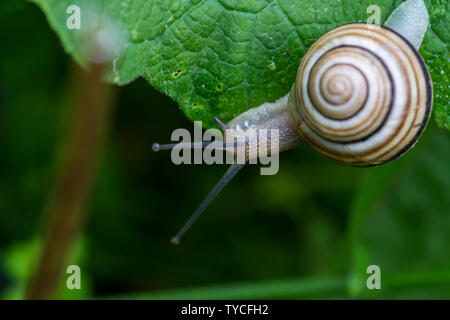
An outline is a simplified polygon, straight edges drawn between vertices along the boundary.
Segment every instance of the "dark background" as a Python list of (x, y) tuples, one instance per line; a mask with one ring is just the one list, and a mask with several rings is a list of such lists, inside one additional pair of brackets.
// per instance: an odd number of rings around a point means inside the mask
[[(138, 79), (129, 85), (115, 89), (118, 96), (97, 172), (95, 185), (89, 201), (87, 221), (67, 264), (79, 264), (82, 270), (82, 291), (70, 291), (64, 288), (65, 280), (61, 282), (60, 298), (246, 298), (450, 298), (450, 135), (432, 121), (418, 145), (402, 159), (380, 167), (363, 169), (340, 166), (322, 158), (305, 146), (280, 154), (280, 172), (274, 176), (260, 176), (258, 166), (247, 166), (214, 202), (177, 247), (169, 241), (225, 171), (226, 166), (174, 166), (170, 160), (170, 153), (152, 153), (152, 142), (167, 142), (175, 128), (194, 129), (173, 101), (153, 89), (144, 79)], [(45, 206), (54, 182), (62, 133), (70, 120), (66, 108), (73, 64), (37, 6), (21, 1), (2, 1), (0, 8), (1, 27), (0, 77), (0, 298), (21, 298), (40, 248), (42, 229), (46, 222)], [(366, 268), (372, 264), (380, 265), (382, 275), (382, 290), (375, 292), (366, 289)]]

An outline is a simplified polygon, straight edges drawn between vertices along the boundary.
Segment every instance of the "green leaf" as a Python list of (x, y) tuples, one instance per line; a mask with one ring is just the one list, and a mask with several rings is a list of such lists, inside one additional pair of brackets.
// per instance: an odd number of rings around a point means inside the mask
[(431, 26), (425, 37), (424, 42), (421, 48), (420, 52), (424, 58), (429, 68), (433, 80), (434, 92), (434, 112), (435, 118), (439, 126), (450, 130), (450, 114), (449, 93), (450, 87), (449, 76), (450, 72), (449, 53), (450, 33), (449, 35), (450, 25), (450, 12), (449, 14), (450, 3), (446, 0), (426, 1), (429, 9)]
[[(317, 38), (332, 28), (349, 22), (366, 21), (369, 16), (366, 9), (373, 4), (380, 5), (382, 22), (402, 1), (395, 0), (327, 0), (319, 1), (297, 0), (117, 0), (33, 0), (42, 8), (51, 24), (60, 37), (66, 50), (81, 64), (86, 64), (85, 57), (86, 39), (83, 35), (83, 26), (89, 25), (92, 18), (102, 25), (112, 25), (120, 47), (111, 66), (110, 79), (118, 84), (125, 84), (140, 76), (144, 76), (151, 84), (177, 101), (185, 114), (192, 120), (202, 120), (210, 127), (212, 117), (217, 116), (227, 121), (246, 110), (268, 101), (274, 101), (287, 93), (294, 81), (298, 64), (308, 48)], [(449, 35), (449, 4), (447, 0), (425, 0), (431, 17), (431, 26), (426, 35), (421, 51), (430, 69), (435, 87), (435, 117), (440, 126), (450, 129), (450, 111), (448, 103), (449, 73), (448, 53)], [(82, 13), (82, 30), (70, 30), (66, 28), (67, 15), (66, 8), (73, 4), (79, 5)]]

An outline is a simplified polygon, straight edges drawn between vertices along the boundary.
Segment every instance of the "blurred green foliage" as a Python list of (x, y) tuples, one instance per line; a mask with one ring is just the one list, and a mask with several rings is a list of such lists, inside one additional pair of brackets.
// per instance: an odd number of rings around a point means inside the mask
[[(73, 293), (61, 287), (59, 298), (121, 297), (126, 298), (428, 298), (450, 298), (450, 135), (432, 123), (417, 146), (402, 159), (380, 167), (362, 169), (339, 166), (322, 158), (304, 146), (280, 155), (280, 173), (274, 176), (260, 176), (257, 166), (246, 167), (215, 201), (178, 247), (168, 242), (227, 168), (219, 166), (173, 166), (169, 154), (151, 152), (151, 143), (168, 141), (173, 129), (193, 126), (169, 99), (156, 91), (141, 78), (130, 85), (119, 88), (119, 97), (89, 208), (89, 218), (84, 232), (68, 264), (78, 263), (82, 269), (82, 291)], [(20, 298), (39, 248), (41, 229), (45, 222), (45, 208), (56, 170), (59, 141), (64, 127), (70, 119), (65, 116), (71, 59), (65, 55), (56, 36), (49, 28), (43, 14), (34, 5), (17, 1), (0, 7), (2, 49), (0, 53), (0, 145), (1, 149), (0, 184), (0, 298)], [(382, 291), (369, 292), (366, 287), (366, 267), (371, 264), (380, 265), (382, 272)]]

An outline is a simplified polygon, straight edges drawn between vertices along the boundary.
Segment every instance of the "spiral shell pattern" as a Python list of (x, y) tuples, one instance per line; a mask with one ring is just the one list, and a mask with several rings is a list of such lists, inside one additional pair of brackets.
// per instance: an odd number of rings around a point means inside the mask
[(357, 166), (370, 166), (384, 163), (397, 158), (413, 147), (423, 131), (428, 121), (432, 104), (432, 86), (428, 70), (419, 54), (402, 36), (387, 28), (375, 25), (359, 24), (350, 24), (333, 29), (313, 44), (304, 57), (298, 69), (297, 79), (289, 99), (289, 112), (296, 128), (303, 140), (324, 156), (341, 163)]

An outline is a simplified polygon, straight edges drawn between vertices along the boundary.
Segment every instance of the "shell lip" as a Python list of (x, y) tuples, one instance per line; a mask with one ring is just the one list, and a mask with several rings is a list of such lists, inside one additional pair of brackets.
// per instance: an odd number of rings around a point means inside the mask
[(427, 98), (425, 116), (417, 133), (411, 141), (395, 155), (393, 157), (386, 161), (387, 162), (400, 158), (403, 155), (414, 146), (422, 135), (429, 121), (432, 109), (433, 99), (433, 86), (430, 74), (427, 66), (421, 55), (417, 49), (401, 34), (395, 30), (389, 27), (384, 25), (380, 25), (381, 27), (390, 31), (400, 37), (410, 48), (416, 57), (420, 65), (425, 78)]

